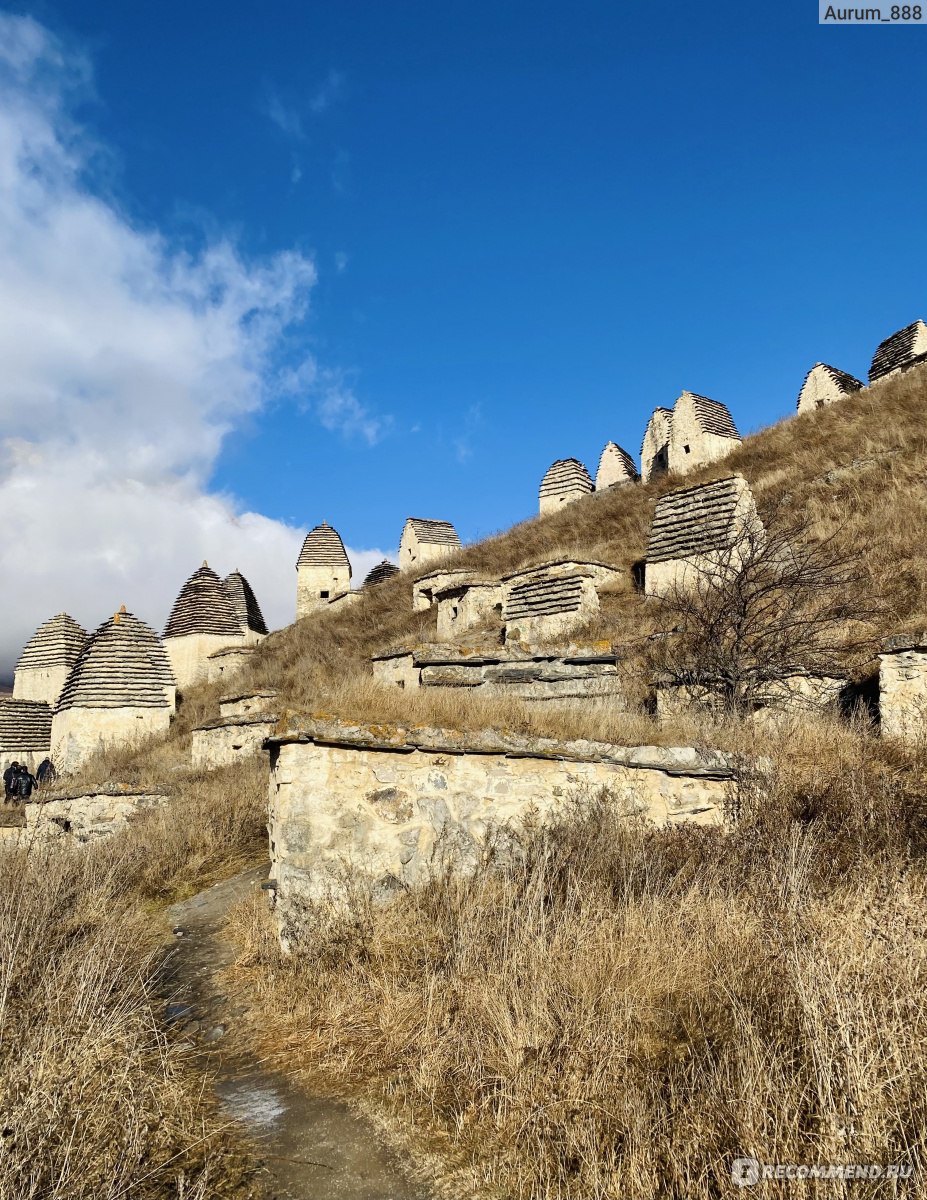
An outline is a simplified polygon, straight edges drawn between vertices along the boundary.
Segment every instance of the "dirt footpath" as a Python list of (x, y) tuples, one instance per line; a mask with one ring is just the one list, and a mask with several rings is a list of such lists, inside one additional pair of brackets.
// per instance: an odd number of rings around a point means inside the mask
[(267, 878), (267, 866), (250, 869), (166, 910), (174, 939), (167, 971), (167, 1021), (204, 1047), (216, 1077), (216, 1090), (225, 1113), (240, 1123), (246, 1140), (251, 1143), (260, 1160), (267, 1200), (426, 1200), (426, 1194), (410, 1183), (392, 1151), (383, 1145), (373, 1125), (342, 1102), (303, 1092), (280, 1073), (268, 1069), (236, 1043), (236, 1024), (243, 1012), (222, 990), (218, 974), (234, 960), (234, 947), (220, 935), (230, 908)]

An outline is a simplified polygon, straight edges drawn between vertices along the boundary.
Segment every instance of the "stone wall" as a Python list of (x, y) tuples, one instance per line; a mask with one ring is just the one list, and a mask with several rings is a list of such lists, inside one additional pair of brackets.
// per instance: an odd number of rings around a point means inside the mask
[(491, 621), (501, 628), (501, 616), (503, 587), (500, 582), (480, 581), (466, 581), (448, 586), (435, 593), (437, 604), (437, 634), (439, 639), (452, 640), (477, 625)]
[(277, 719), (276, 714), (265, 712), (252, 712), (245, 715), (218, 718), (194, 730), (192, 734), (192, 764), (194, 768), (209, 770), (251, 757), (260, 751), (263, 743), (274, 731)]
[(726, 406), (714, 400), (688, 392), (682, 392), (674, 407), (669, 442), (668, 466), (671, 473), (682, 475), (727, 456), (740, 445), (740, 439)]
[(269, 799), (272, 876), (276, 881), (276, 911), (285, 941), (303, 919), (306, 902), (341, 897), (349, 884), (367, 880), (381, 898), (400, 886), (422, 883), (439, 865), (466, 872), (477, 862), (495, 828), (554, 816), (571, 797), (608, 787), (629, 814), (639, 814), (661, 826), (690, 820), (702, 824), (720, 824), (733, 786), (733, 773), (723, 756), (687, 748), (623, 747), (591, 742), (560, 742), (501, 735), (488, 731), (466, 737), (440, 730), (351, 727), (331, 721), (307, 720), (270, 739), (271, 773)]
[(41, 668), (19, 668), (14, 672), (13, 698), (55, 705), (70, 671), (70, 666), (64, 664), (56, 666)]
[(249, 645), (243, 645), (236, 647), (231, 647), (214, 652), (207, 657), (205, 665), (205, 676), (207, 682), (228, 681), (236, 676), (247, 663), (254, 652), (254, 647)]
[(220, 716), (225, 717), (241, 716), (261, 712), (267, 712), (274, 708), (278, 693), (275, 689), (264, 690), (241, 693), (227, 696), (220, 700), (219, 705)]
[(298, 619), (326, 608), (331, 601), (350, 591), (351, 569), (348, 562), (341, 565), (299, 565), (297, 575), (297, 602), (296, 615)]
[(109, 836), (126, 826), (134, 817), (147, 810), (167, 803), (168, 795), (154, 791), (111, 787), (104, 790), (91, 792), (52, 793), (48, 798), (24, 805), (26, 838), (39, 840), (69, 838), (79, 843), (85, 843)]
[(206, 681), (208, 673), (207, 663), (211, 655), (217, 651), (232, 647), (242, 647), (246, 644), (244, 634), (231, 635), (227, 634), (195, 633), (182, 636), (164, 638), (164, 647), (167, 652), (178, 688), (182, 691), (198, 683)]
[(170, 724), (170, 712), (166, 706), (162, 708), (149, 707), (98, 709), (76, 707), (57, 711), (52, 718), (51, 756), (59, 772), (74, 772), (92, 755), (108, 747), (135, 745), (153, 736), (166, 734)]
[[(848, 686), (847, 676), (823, 675), (797, 670), (793, 674), (764, 684), (759, 695), (754, 715), (771, 712), (794, 716), (822, 711), (839, 702)], [(657, 715), (662, 720), (684, 715), (693, 709), (705, 708), (717, 711), (724, 707), (720, 688), (715, 691), (709, 686), (693, 687), (664, 676), (653, 680)]]
[(911, 742), (924, 741), (927, 734), (927, 631), (893, 636), (884, 641), (880, 655), (879, 687), (880, 699), (880, 723), (883, 736), (893, 737)]

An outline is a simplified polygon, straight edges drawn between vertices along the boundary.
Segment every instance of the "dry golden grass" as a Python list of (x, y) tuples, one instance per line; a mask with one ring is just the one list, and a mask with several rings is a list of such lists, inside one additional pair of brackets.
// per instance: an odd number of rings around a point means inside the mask
[[(922, 416), (927, 399), (927, 367), (921, 367), (810, 414), (788, 419), (749, 438), (729, 458), (685, 477), (686, 486), (741, 471), (754, 489), (762, 513), (785, 501), (790, 511), (804, 513), (809, 538), (822, 537), (838, 531), (840, 539), (860, 559), (865, 590), (879, 597), (884, 611), (871, 639), (874, 654), (880, 636), (927, 620), (927, 549), (916, 533), (927, 526), (927, 443)], [(282, 706), (309, 711), (324, 708), (354, 720), (387, 719), (380, 705), (385, 696), (357, 686), (371, 675), (370, 656), (393, 646), (436, 640), (434, 612), (411, 612), (411, 575), (404, 573), (365, 594), (361, 602), (342, 612), (320, 614), (274, 634), (263, 644), (242, 677), (242, 686), (279, 688)], [(583, 632), (589, 638), (606, 638), (631, 657), (654, 626), (655, 608), (630, 588), (630, 566), (645, 557), (647, 536), (656, 499), (681, 481), (664, 478), (651, 485), (618, 488), (584, 498), (558, 513), (525, 522), (456, 554), (446, 565), (472, 567), (485, 577), (498, 577), (523, 567), (558, 558), (592, 558), (624, 569), (625, 584), (604, 597), (600, 619)], [(409, 720), (421, 702), (406, 691)], [(474, 704), (472, 726), (478, 727), (485, 714)]]
[[(692, 827), (659, 831), (621, 819), (606, 797), (586, 797), (554, 827), (525, 832), (510, 856), (487, 862), (473, 879), (439, 877), (383, 906), (358, 893), (348, 914), (320, 910), (291, 958), (281, 957), (265, 911), (245, 906), (237, 915), (237, 934), (246, 950), (238, 974), (262, 1019), (253, 1032), (263, 1052), (387, 1106), (414, 1146), (439, 1146), (447, 1165), (447, 1194), (545, 1200), (549, 1197), (708, 1200), (731, 1193), (730, 1162), (743, 1153), (774, 1163), (909, 1163), (915, 1177), (894, 1195), (920, 1196), (927, 1157), (927, 933), (924, 927), (927, 759), (903, 759), (855, 731), (827, 723), (767, 740), (773, 774), (745, 782), (738, 833)], [(809, 1196), (869, 1195), (859, 1184), (807, 1185)]]

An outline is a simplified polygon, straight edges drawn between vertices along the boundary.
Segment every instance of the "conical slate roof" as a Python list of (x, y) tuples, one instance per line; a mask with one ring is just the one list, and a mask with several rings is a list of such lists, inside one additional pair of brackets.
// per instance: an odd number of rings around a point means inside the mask
[(241, 635), (242, 630), (234, 602), (217, 574), (205, 562), (184, 584), (174, 604), (164, 632), (164, 638), (176, 637), (194, 634)]
[(687, 398), (692, 405), (696, 419), (703, 432), (729, 438), (740, 439), (738, 431), (728, 408), (722, 403), (695, 393), (683, 392), (680, 399)]
[(3, 697), (0, 701), (0, 751), (49, 751), (51, 742), (51, 729), (52, 711), (48, 704)]
[(731, 545), (735, 529), (735, 517), (744, 493), (750, 491), (743, 476), (737, 475), (669, 493), (660, 498), (655, 509), (647, 549), (647, 562), (659, 562), (722, 550)]
[(147, 647), (151, 660), (161, 682), (164, 687), (176, 687), (176, 681), (167, 651), (156, 631), (135, 615), (126, 611), (123, 605), (118, 614), (119, 619), (133, 630), (140, 643)]
[(164, 652), (153, 630), (132, 614), (121, 611), (105, 622), (91, 635), (67, 680), (58, 701), (56, 711), (75, 708), (169, 707), (165, 692), (166, 677), (162, 656)]
[(585, 492), (590, 494), (593, 490), (593, 483), (585, 466), (575, 458), (555, 461), (546, 472), (540, 486), (540, 498), (568, 493)]
[(87, 637), (87, 633), (80, 624), (66, 613), (61, 613), (41, 624), (26, 644), (15, 669), (40, 669), (64, 666), (71, 667), (79, 656)]
[(351, 566), (341, 538), (337, 531), (325, 522), (308, 532), (304, 541), (296, 567), (346, 567), (351, 573)]
[(921, 361), (927, 361), (927, 326), (921, 319), (888, 337), (878, 346), (872, 361), (869, 374), (870, 383), (894, 371), (912, 366)]
[(364, 588), (375, 586), (382, 583), (399, 572), (399, 568), (394, 564), (387, 560), (383, 560), (369, 571), (365, 579), (363, 585)]
[(248, 581), (238, 570), (225, 577), (224, 585), (232, 600), (243, 631), (250, 631), (267, 635), (268, 630), (256, 597)]

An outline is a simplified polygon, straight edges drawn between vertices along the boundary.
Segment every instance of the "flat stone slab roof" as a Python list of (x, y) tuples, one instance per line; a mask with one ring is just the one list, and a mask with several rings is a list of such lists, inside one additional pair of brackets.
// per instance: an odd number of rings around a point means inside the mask
[(927, 631), (900, 632), (882, 640), (880, 653), (890, 653), (913, 649), (927, 649)]
[(699, 751), (693, 747), (623, 746), (585, 740), (562, 741), (545, 738), (534, 738), (492, 730), (473, 732), (411, 726), (407, 727), (375, 724), (352, 724), (325, 716), (299, 716), (294, 714), (286, 718), (286, 729), (265, 740), (264, 748), (289, 744), (310, 744), (405, 753), (419, 751), (458, 754), (488, 754), (510, 757), (583, 762), (600, 762), (633, 769), (659, 770), (666, 774), (724, 779), (734, 779), (734, 769), (728, 757), (719, 751)]

